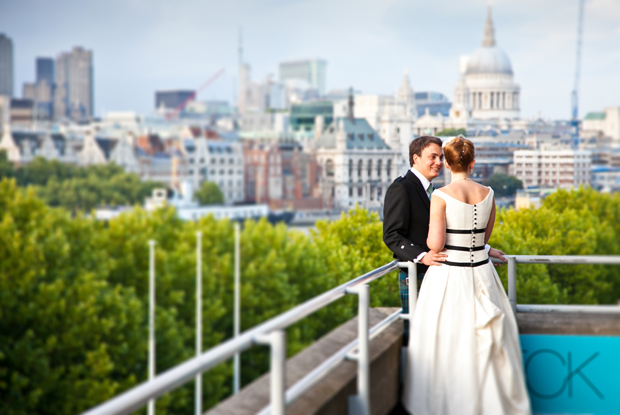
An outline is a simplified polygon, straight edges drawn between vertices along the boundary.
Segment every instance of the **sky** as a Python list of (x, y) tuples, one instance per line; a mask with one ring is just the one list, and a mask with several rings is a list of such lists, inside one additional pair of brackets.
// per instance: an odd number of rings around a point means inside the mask
[[(55, 56), (78, 45), (94, 52), (95, 112), (100, 117), (111, 111), (134, 111), (146, 113), (154, 109), (154, 91), (166, 89), (196, 89), (223, 67), (225, 73), (197, 96), (199, 100), (221, 99), (231, 101), (236, 94), (239, 28), (243, 28), (244, 61), (251, 65), (253, 80), (261, 81), (270, 74), (277, 78), (279, 62), (297, 59), (320, 58), (327, 61), (327, 89), (353, 88), (367, 94), (394, 94), (402, 80), (404, 70), (408, 69), (413, 91), (438, 91), (452, 98), (458, 75), (459, 56), (470, 54), (481, 44), (488, 0), (217, 0), (0, 0), (0, 32), (12, 38), (14, 47), (15, 95), (20, 97), (23, 83), (34, 81), (36, 56)], [(521, 117), (570, 118), (570, 96), (575, 80), (578, 0), (494, 0), (493, 13), (497, 45), (507, 53), (512, 63), (515, 81), (521, 86)], [(620, 106), (620, 0), (585, 0), (579, 108), (580, 115), (609, 106)]]

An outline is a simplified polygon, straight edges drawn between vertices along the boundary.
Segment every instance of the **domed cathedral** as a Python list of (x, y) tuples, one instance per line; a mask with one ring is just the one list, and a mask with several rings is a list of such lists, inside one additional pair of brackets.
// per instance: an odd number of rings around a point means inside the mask
[(496, 45), (495, 32), (492, 17), (492, 9), (489, 5), (484, 31), (482, 45), (470, 55), (461, 57), (460, 64), (460, 76), (454, 92), (454, 99), (450, 114), (451, 119), (464, 121), (469, 118), (484, 120), (499, 119), (519, 119), (519, 98), (520, 86), (513, 81), (513, 72), (510, 60), (506, 53)]

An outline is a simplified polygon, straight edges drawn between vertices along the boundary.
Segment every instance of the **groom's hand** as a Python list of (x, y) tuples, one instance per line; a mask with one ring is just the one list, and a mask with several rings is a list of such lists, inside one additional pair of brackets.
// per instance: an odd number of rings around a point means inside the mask
[(435, 265), (437, 266), (442, 265), (442, 262), (445, 262), (448, 254), (442, 253), (446, 251), (445, 250), (444, 248), (444, 251), (439, 252), (431, 250), (427, 252), (424, 256), (421, 261), (424, 265), (430, 266)]
[[(499, 259), (504, 262), (507, 262), (507, 259), (503, 256), (506, 255), (503, 251), (497, 249), (491, 248), (490, 249), (488, 255), (490, 257), (491, 257)], [(496, 264), (496, 263), (493, 265), (497, 266), (501, 266), (503, 264)]]

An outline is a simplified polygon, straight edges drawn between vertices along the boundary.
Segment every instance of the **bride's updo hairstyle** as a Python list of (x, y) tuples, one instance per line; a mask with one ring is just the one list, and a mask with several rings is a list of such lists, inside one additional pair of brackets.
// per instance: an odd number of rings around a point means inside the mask
[(473, 143), (469, 140), (459, 135), (453, 139), (444, 144), (444, 156), (446, 162), (454, 173), (466, 172), (470, 164), (475, 158), (475, 151)]

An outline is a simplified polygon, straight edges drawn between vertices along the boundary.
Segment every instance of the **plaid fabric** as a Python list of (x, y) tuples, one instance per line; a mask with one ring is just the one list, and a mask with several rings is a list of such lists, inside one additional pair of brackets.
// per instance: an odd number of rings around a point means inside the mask
[[(409, 289), (406, 283), (407, 274), (404, 270), (400, 270), (399, 275), (399, 290), (401, 301), (402, 309), (403, 314), (409, 314)], [(403, 346), (408, 346), (409, 332), (409, 320), (403, 320), (404, 325), (403, 332)], [(424, 277), (424, 273), (417, 274), (417, 292), (419, 293), (420, 288), (422, 281)]]

